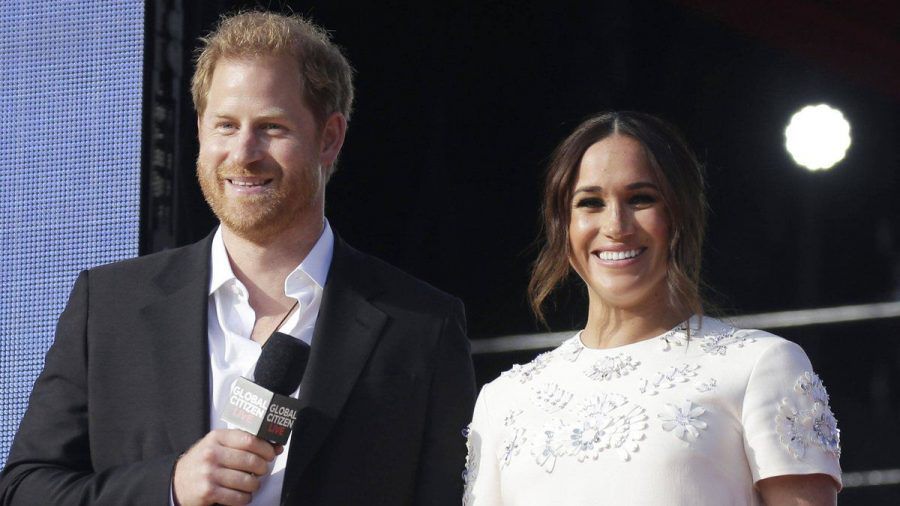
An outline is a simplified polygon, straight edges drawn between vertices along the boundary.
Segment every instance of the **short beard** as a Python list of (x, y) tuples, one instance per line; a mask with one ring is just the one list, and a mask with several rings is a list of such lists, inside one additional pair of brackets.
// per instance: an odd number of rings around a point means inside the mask
[(243, 197), (240, 205), (224, 197), (224, 185), (228, 183), (219, 174), (253, 174), (253, 171), (238, 167), (220, 166), (214, 172), (197, 161), (197, 175), (204, 198), (213, 212), (222, 224), (238, 236), (256, 243), (264, 243), (276, 237), (291, 224), (294, 218), (288, 212), (291, 197), (283, 186), (267, 191), (263, 194)]

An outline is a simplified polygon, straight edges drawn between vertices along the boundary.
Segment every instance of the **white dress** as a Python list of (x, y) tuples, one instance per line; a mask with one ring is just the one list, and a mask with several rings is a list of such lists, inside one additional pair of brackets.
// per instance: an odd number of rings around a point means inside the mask
[(823, 473), (831, 476), (840, 487), (839, 434), (826, 391), (801, 347), (764, 331), (738, 329), (714, 318), (692, 319), (689, 339), (683, 325), (655, 338), (611, 349), (585, 349), (578, 333), (555, 350), (542, 354), (526, 365), (517, 365), (482, 388), (468, 432), (469, 453), (464, 476), (467, 485), (463, 503), (480, 506), (561, 505), (758, 505), (763, 503), (753, 484), (764, 478), (781, 475)]

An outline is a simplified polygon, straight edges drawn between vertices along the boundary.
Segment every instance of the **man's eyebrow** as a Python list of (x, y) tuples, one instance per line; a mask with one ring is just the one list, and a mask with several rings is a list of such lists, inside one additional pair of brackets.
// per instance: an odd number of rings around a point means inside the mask
[[(288, 115), (287, 111), (284, 108), (274, 107), (273, 108), (265, 109), (256, 114), (256, 119), (265, 119), (282, 118)], [(212, 112), (212, 116), (215, 118), (232, 118), (236, 115), (226, 112)]]
[(285, 109), (277, 107), (273, 107), (266, 109), (262, 110), (257, 116), (259, 118), (281, 118), (286, 116), (287, 112)]

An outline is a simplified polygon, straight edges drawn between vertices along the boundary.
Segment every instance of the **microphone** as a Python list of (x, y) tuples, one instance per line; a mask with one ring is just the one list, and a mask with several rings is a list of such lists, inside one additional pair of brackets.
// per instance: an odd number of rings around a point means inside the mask
[(279, 332), (274, 332), (262, 347), (261, 353), (254, 370), (254, 382), (240, 376), (232, 385), (228, 404), (223, 411), (221, 419), (270, 443), (284, 445), (287, 441), (297, 417), (300, 405), (298, 400), (289, 396), (301, 383), (309, 358), (310, 346), (304, 342), (289, 335)]

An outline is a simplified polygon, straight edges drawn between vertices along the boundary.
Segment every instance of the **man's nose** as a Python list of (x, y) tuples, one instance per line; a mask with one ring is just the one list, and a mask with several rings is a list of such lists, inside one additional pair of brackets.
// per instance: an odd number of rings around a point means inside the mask
[(234, 144), (232, 147), (230, 155), (233, 163), (242, 166), (248, 166), (262, 158), (264, 150), (264, 140), (252, 129), (242, 129), (234, 139)]

